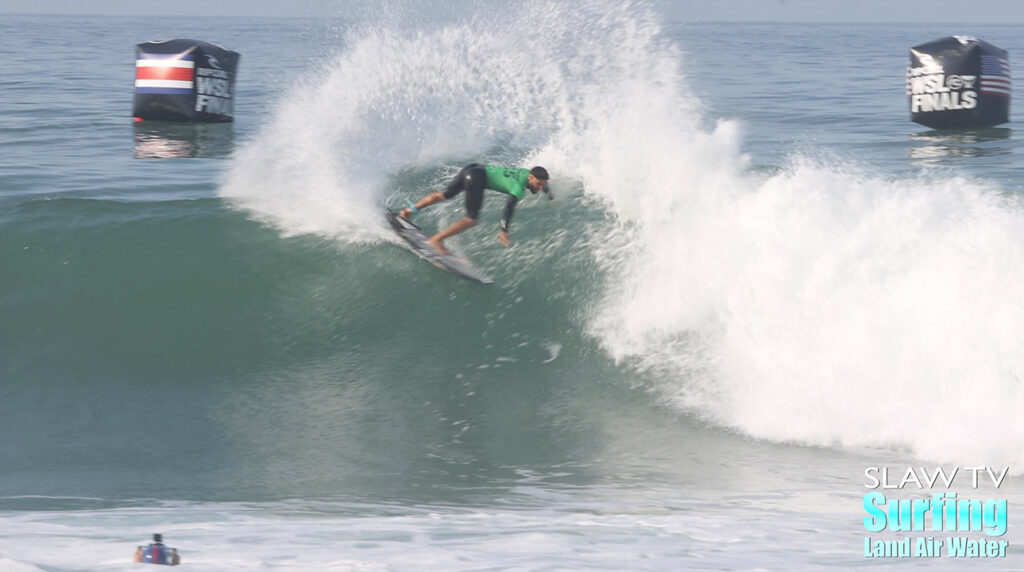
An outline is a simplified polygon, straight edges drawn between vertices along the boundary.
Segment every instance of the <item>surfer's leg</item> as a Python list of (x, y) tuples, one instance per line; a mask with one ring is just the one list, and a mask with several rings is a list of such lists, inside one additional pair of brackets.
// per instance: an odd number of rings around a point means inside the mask
[[(445, 190), (432, 193), (414, 205), (417, 210), (421, 209), (441, 201), (453, 198), (464, 190), (468, 188), (471, 178), (470, 173), (474, 172), (474, 169), (479, 168), (482, 172), (482, 167), (477, 164), (470, 164), (460, 170), (448, 185)], [(414, 211), (410, 208), (400, 210), (399, 215), (408, 221)], [(485, 182), (486, 179), (486, 172), (484, 171), (482, 177)]]
[(476, 218), (464, 217), (456, 222), (446, 229), (433, 236), (429, 239), (430, 244), (439, 252), (443, 254), (450, 254), (442, 243), (445, 239), (463, 232), (471, 228), (477, 224)]
[[(419, 210), (436, 203), (445, 200), (445, 195), (439, 191), (428, 195), (414, 205), (417, 210)], [(411, 208), (405, 208), (400, 211), (399, 216), (400, 216), (408, 221), (413, 212)]]
[(484, 198), (484, 188), (486, 184), (486, 172), (479, 166), (479, 173), (473, 172), (467, 174), (465, 186), (466, 186), (466, 196), (465, 200), (466, 214), (467, 218), (477, 219), (481, 209)]
[(462, 170), (457, 180), (460, 186), (457, 192), (466, 191), (466, 216), (444, 230), (433, 236), (429, 241), (434, 248), (445, 255), (449, 253), (443, 245), (443, 240), (449, 237), (463, 232), (476, 225), (483, 200), (484, 190), (486, 183), (486, 172), (482, 166), (475, 164), (471, 164)]
[[(460, 170), (448, 186), (443, 193), (444, 199), (451, 199), (463, 191), (469, 188), (472, 182), (472, 175), (475, 171), (480, 166), (476, 164), (470, 164)], [(486, 177), (486, 172), (483, 176)]]

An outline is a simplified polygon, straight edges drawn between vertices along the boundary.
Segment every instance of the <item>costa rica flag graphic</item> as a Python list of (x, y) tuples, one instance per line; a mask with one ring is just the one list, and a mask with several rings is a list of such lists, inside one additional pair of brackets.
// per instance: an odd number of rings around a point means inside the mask
[(136, 63), (136, 72), (135, 89), (138, 94), (149, 94), (191, 95), (193, 91), (195, 74), (195, 62), (193, 53), (179, 54), (154, 54), (138, 53)]

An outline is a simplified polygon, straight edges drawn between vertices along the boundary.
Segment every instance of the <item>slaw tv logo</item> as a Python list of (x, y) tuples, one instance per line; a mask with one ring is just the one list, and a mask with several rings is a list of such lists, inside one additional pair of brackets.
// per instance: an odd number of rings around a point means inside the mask
[(1007, 498), (961, 498), (953, 489), (958, 483), (977, 492), (981, 489), (997, 490), (1003, 485), (1009, 471), (1008, 466), (999, 471), (989, 467), (954, 467), (948, 471), (940, 466), (929, 472), (925, 467), (909, 467), (904, 471), (890, 471), (888, 467), (867, 467), (864, 472), (866, 479), (865, 488), (873, 490), (864, 495), (862, 505), (866, 514), (863, 519), (864, 530), (874, 535), (864, 537), (864, 558), (1005, 558), (1010, 541), (1001, 539), (1007, 534)]

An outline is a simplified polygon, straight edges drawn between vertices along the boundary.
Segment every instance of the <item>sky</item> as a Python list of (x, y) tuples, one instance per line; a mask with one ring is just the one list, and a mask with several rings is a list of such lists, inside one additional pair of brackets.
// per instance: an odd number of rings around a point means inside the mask
[[(955, 23), (1024, 23), (1024, 1), (1020, 0), (652, 0), (670, 20), (689, 22), (716, 21), (822, 22)], [(371, 0), (37, 0), (0, 0), (0, 14), (46, 14), (215, 16), (243, 15), (277, 17), (324, 17), (343, 16), (348, 9), (367, 7)], [(439, 4), (449, 5), (463, 0), (434, 0)]]

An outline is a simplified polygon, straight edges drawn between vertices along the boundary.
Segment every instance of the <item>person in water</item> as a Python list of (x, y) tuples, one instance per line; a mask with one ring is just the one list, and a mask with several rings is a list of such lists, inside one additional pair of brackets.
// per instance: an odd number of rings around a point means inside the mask
[(145, 547), (139, 546), (136, 551), (132, 561), (139, 563), (145, 563), (176, 566), (180, 564), (180, 556), (175, 548), (170, 548), (163, 544), (161, 534), (154, 534), (152, 543)]
[(511, 219), (518, 201), (524, 198), (527, 188), (533, 194), (543, 190), (550, 200), (554, 198), (547, 186), (549, 175), (544, 167), (536, 166), (531, 169), (511, 168), (473, 163), (462, 168), (445, 190), (433, 192), (414, 204), (400, 212), (400, 216), (407, 220), (421, 209), (441, 201), (453, 198), (461, 192), (465, 191), (466, 216), (436, 234), (429, 239), (430, 244), (440, 253), (449, 254), (444, 245), (444, 240), (467, 230), (476, 225), (483, 200), (483, 189), (490, 189), (508, 195), (500, 232), (498, 236), (500, 242), (507, 247), (512, 245), (508, 234)]

